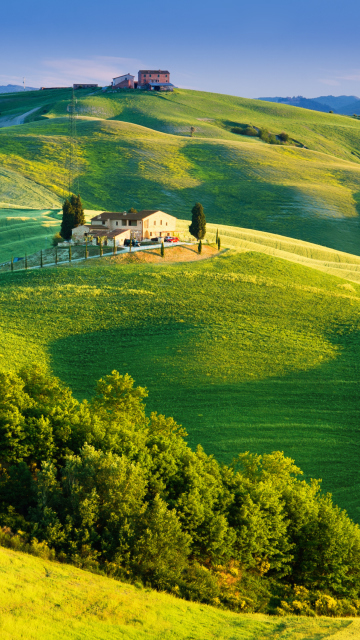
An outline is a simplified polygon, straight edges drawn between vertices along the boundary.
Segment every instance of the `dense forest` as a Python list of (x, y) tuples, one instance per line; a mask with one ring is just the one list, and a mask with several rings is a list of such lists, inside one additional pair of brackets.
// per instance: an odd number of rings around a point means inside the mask
[(242, 611), (260, 611), (280, 614), (293, 613), (309, 615), (360, 615), (360, 528), (321, 491), (320, 480), (304, 481), (300, 469), (280, 452), (261, 456), (253, 453), (239, 453), (230, 465), (221, 465), (200, 447), (194, 451), (186, 444), (186, 431), (171, 418), (154, 413), (147, 417), (145, 409), (146, 388), (136, 387), (130, 375), (122, 376), (116, 371), (100, 380), (91, 401), (78, 402), (61, 382), (36, 366), (13, 373), (0, 373), (0, 544), (49, 555), (59, 560), (121, 579), (167, 591), (182, 597)]

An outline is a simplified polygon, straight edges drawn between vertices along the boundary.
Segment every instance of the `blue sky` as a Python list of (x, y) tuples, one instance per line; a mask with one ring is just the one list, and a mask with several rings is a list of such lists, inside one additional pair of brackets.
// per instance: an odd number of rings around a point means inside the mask
[(75, 82), (96, 82), (107, 85), (113, 76), (128, 72), (135, 74), (139, 68), (165, 68), (170, 70), (172, 82), (177, 86), (249, 97), (301, 94), (307, 96), (351, 94), (360, 96), (360, 0), (223, 0), (167, 2), (163, 0), (123, 2), (112, 0), (64, 0), (54, 3), (49, 0), (20, 0), (3, 4), (0, 16), (0, 84), (21, 84), (24, 75), (29, 86), (69, 85)]

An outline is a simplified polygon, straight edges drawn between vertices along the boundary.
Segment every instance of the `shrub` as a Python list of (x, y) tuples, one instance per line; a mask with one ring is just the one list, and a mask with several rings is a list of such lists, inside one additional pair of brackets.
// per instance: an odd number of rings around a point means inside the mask
[(57, 247), (59, 243), (65, 242), (64, 241), (64, 240), (58, 231), (53, 237), (52, 241), (52, 245), (53, 247)]
[(283, 132), (278, 135), (279, 139), (283, 142), (287, 142), (291, 139), (290, 138), (289, 134)]

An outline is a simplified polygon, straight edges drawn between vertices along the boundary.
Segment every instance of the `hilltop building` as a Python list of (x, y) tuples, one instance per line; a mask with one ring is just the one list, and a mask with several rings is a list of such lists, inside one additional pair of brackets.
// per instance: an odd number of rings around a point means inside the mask
[(82, 241), (89, 236), (93, 238), (95, 243), (98, 243), (100, 237), (105, 238), (113, 244), (115, 238), (115, 244), (119, 246), (124, 244), (124, 240), (132, 238), (139, 241), (149, 239), (153, 237), (163, 237), (175, 234), (176, 224), (176, 217), (159, 210), (144, 210), (137, 213), (117, 212), (102, 212), (91, 219), (90, 225), (82, 225), (73, 229), (72, 236), (74, 240)]
[(128, 74), (113, 78), (111, 86), (116, 89), (121, 88), (134, 88), (134, 80), (135, 76), (132, 75), (128, 73)]
[(138, 88), (147, 90), (168, 91), (172, 91), (174, 87), (170, 82), (170, 72), (166, 70), (162, 70), (139, 70), (138, 75)]

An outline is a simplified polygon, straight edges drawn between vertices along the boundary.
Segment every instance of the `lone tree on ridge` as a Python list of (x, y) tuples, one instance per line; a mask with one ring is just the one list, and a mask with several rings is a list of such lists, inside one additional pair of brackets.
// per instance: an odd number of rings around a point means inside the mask
[(189, 225), (189, 230), (192, 236), (194, 236), (198, 241), (204, 238), (206, 234), (206, 220), (204, 212), (203, 207), (200, 203), (196, 203), (192, 210), (192, 221), (190, 227)]

